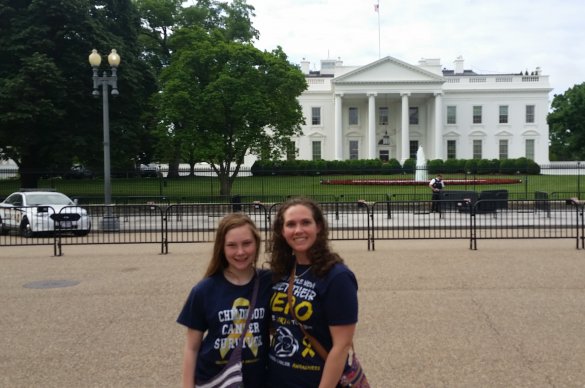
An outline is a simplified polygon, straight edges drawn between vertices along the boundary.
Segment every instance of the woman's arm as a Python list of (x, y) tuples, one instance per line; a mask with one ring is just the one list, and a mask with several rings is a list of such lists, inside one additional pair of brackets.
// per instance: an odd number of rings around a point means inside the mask
[(195, 369), (197, 357), (203, 336), (203, 332), (191, 329), (187, 329), (186, 339), (184, 348), (183, 369), (183, 388), (193, 388), (195, 380)]
[(325, 362), (324, 368), (320, 383), (319, 388), (335, 388), (338, 384), (346, 364), (347, 358), (352, 345), (356, 324), (350, 324), (352, 325), (331, 326), (329, 327), (333, 342), (333, 345)]

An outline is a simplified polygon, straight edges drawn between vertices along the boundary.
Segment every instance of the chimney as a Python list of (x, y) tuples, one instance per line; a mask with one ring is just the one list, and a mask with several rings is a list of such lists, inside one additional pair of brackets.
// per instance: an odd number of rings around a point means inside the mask
[(464, 72), (464, 61), (462, 56), (458, 56), (456, 60), (454, 62), (454, 70), (455, 74), (463, 74)]
[(309, 74), (310, 72), (310, 61), (307, 61), (304, 57), (303, 59), (300, 64), (301, 64), (301, 70), (303, 73), (304, 74)]

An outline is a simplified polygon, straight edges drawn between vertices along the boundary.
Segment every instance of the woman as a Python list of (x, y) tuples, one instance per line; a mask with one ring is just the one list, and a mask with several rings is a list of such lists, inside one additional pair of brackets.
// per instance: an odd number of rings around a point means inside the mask
[[(271, 268), (275, 282), (270, 306), (272, 323), (274, 331), (269, 356), (269, 385), (273, 387), (336, 387), (348, 362), (348, 353), (351, 348), (358, 315), (357, 284), (355, 276), (344, 264), (339, 255), (331, 251), (328, 240), (328, 227), (322, 211), (314, 201), (304, 198), (294, 198), (285, 203), (279, 210), (274, 223), (271, 247)], [(326, 360), (321, 358), (301, 329), (299, 323), (329, 351)], [(287, 292), (290, 278), (294, 272), (293, 307), (289, 305)]]
[(259, 255), (260, 235), (252, 220), (243, 213), (232, 213), (222, 219), (217, 229), (212, 258), (203, 279), (192, 290), (176, 322), (188, 327), (184, 350), (183, 373), (183, 387), (193, 388), (195, 383), (200, 384), (212, 378), (220, 372), (239, 342), (249, 311), (256, 276), (259, 276), (260, 285), (257, 300), (244, 342), (242, 355), (244, 383), (246, 387), (265, 387), (267, 353), (269, 344), (268, 327), (268, 305), (271, 292), (271, 279), (268, 271), (256, 271), (256, 265)]

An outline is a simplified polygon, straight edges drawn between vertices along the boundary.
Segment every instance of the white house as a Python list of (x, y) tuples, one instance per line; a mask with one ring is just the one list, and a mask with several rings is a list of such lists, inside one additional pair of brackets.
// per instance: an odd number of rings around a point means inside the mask
[(548, 76), (542, 75), (540, 69), (506, 74), (480, 74), (464, 69), (464, 60), (460, 57), (454, 61), (454, 69), (443, 68), (439, 59), (421, 59), (418, 65), (412, 65), (392, 57), (386, 57), (364, 66), (354, 67), (344, 66), (339, 59), (321, 60), (320, 71), (311, 71), (309, 61), (302, 61), (301, 66), (309, 87), (299, 98), (306, 120), (302, 136), (294, 139), (298, 159), (348, 160), (353, 159), (395, 158), (402, 163), (408, 158), (415, 158), (419, 145), (424, 148), (427, 159), (497, 159), (527, 157), (542, 165), (548, 163), (548, 139), (549, 133), (546, 117), (548, 111), (550, 87)]

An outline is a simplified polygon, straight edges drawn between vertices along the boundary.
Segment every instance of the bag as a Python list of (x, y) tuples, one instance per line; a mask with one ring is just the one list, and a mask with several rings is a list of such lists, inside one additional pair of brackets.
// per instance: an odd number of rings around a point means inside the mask
[(197, 384), (195, 388), (244, 388), (243, 381), (241, 355), (241, 351), (238, 357), (231, 356), (228, 362), (221, 372), (210, 380), (202, 384)]
[(196, 384), (195, 388), (243, 388), (242, 355), (242, 350), (244, 341), (254, 310), (256, 304), (259, 287), (259, 276), (256, 272), (256, 279), (254, 285), (252, 299), (249, 307), (248, 316), (242, 333), (240, 336), (238, 346), (233, 350), (227, 363), (218, 374), (211, 379), (201, 384)]
[(339, 385), (342, 387), (363, 388), (370, 388), (369, 383), (357, 358), (355, 352), (353, 352), (351, 365), (349, 369), (342, 374)]
[[(341, 387), (364, 388), (370, 388), (369, 383), (358, 360), (352, 344), (352, 361), (350, 367), (342, 375), (338, 385)], [(328, 353), (318, 340), (307, 332), (303, 325), (299, 324), (300, 329), (307, 338), (316, 352), (320, 355), (323, 360), (327, 360)], [(292, 295), (293, 291), (295, 272), (296, 274), (296, 265), (294, 265), (289, 280), (289, 285), (287, 293), (287, 297), (290, 307), (291, 305), (290, 311), (292, 318), (298, 321), (294, 312), (294, 307)]]

